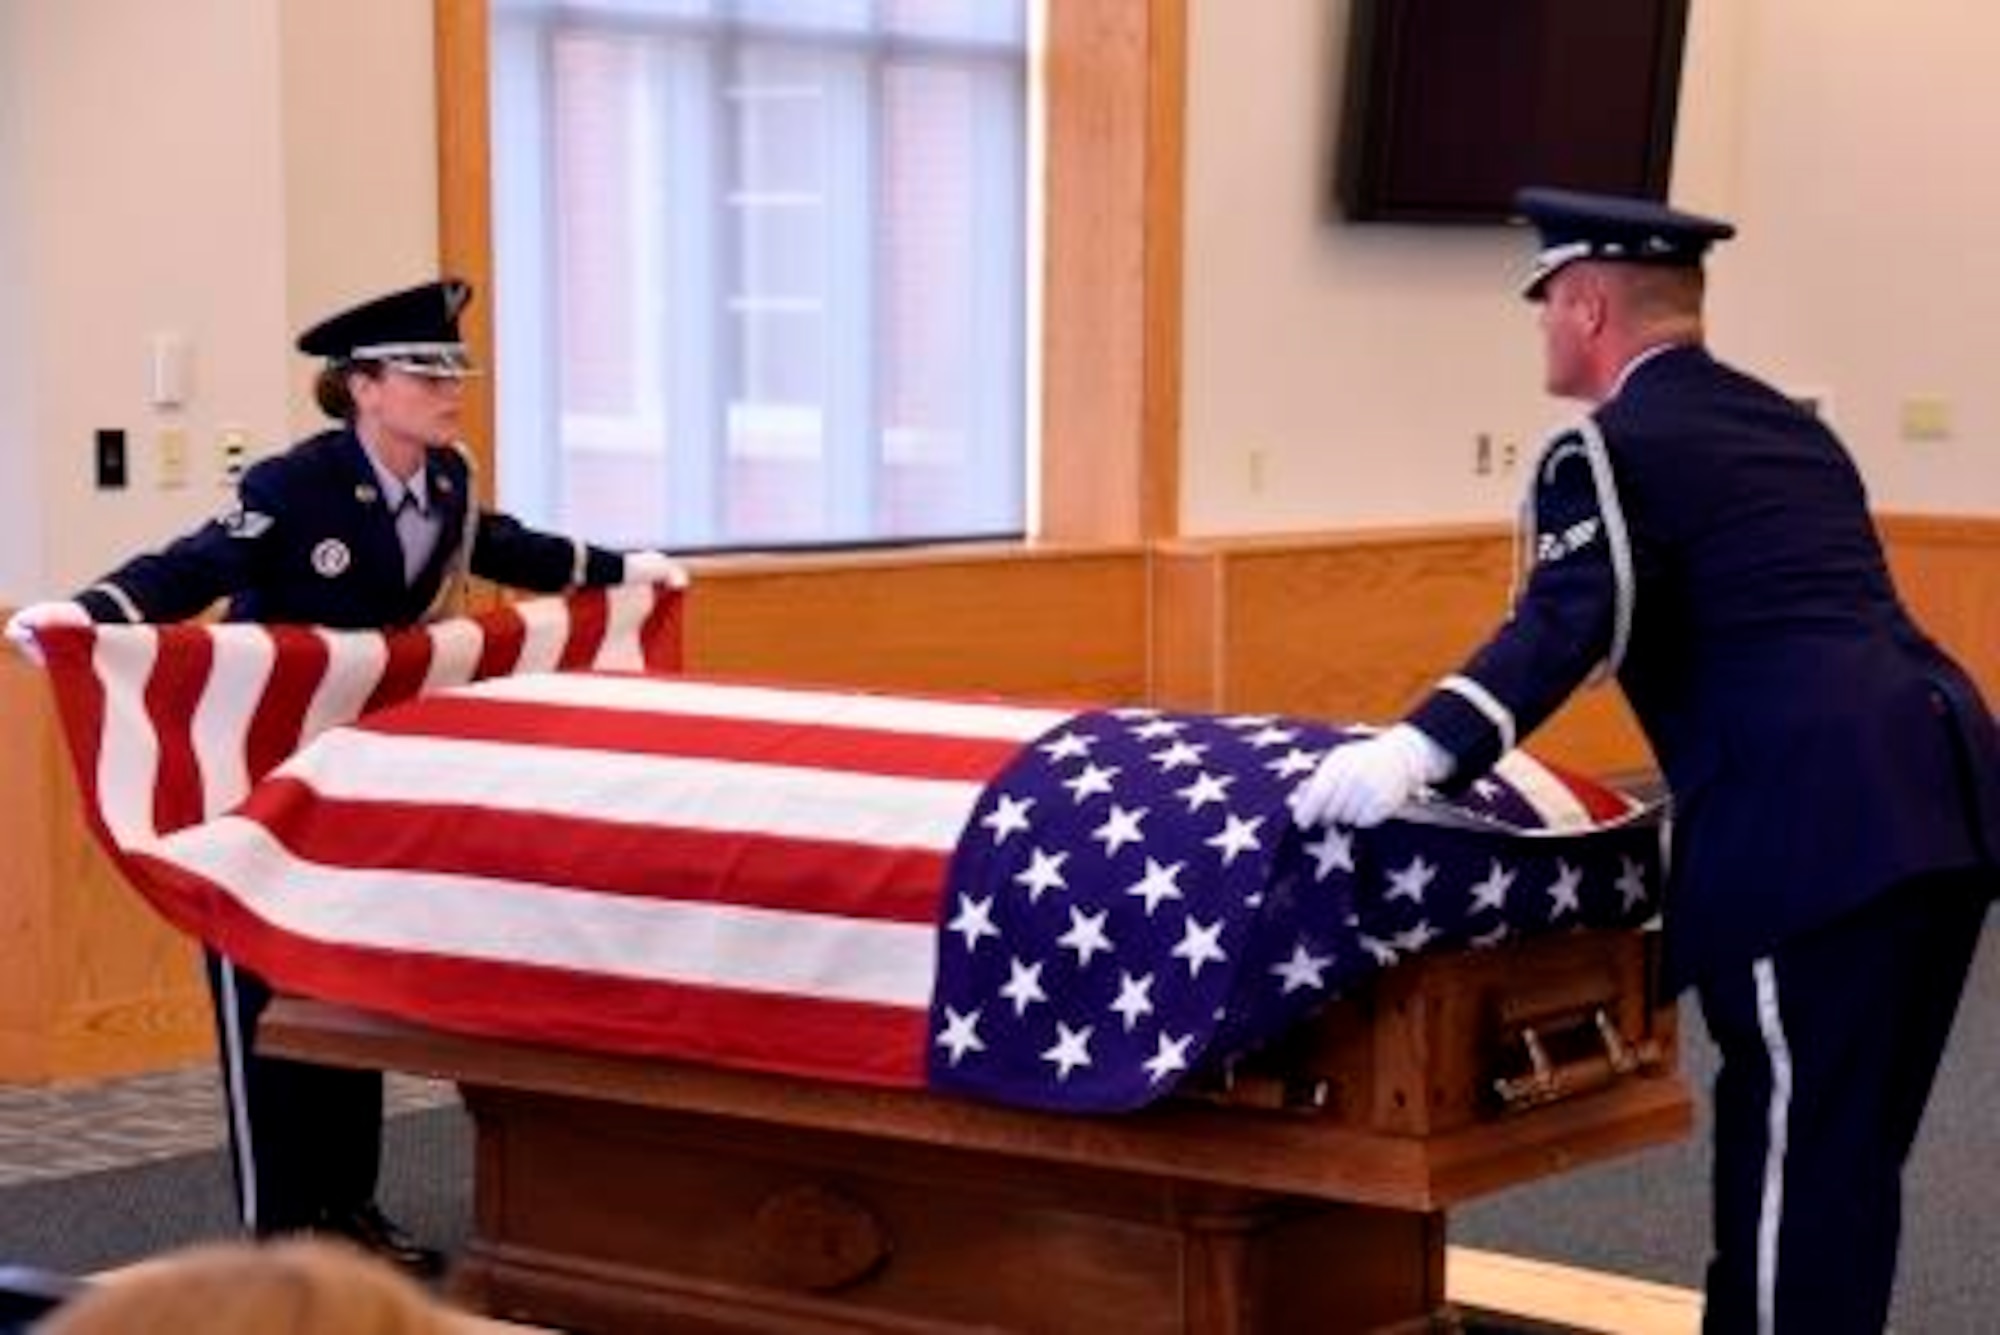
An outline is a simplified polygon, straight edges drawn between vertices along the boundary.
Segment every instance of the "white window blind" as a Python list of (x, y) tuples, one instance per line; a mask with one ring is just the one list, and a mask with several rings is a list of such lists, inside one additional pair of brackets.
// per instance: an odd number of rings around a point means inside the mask
[(529, 520), (613, 543), (685, 550), (1019, 533), (1023, 526), (1027, 341), (1027, 0), (494, 0), (492, 154), (499, 479), (503, 504)]

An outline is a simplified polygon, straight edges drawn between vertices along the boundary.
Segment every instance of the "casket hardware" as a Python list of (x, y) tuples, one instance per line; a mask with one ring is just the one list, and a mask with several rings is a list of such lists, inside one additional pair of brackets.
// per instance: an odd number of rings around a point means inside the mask
[[(1512, 1111), (1537, 1106), (1606, 1086), (1620, 1078), (1662, 1066), (1661, 1046), (1651, 1038), (1635, 1042), (1622, 1035), (1604, 1006), (1591, 1007), (1588, 1022), (1572, 1015), (1539, 1026), (1523, 1023), (1519, 1029), (1520, 1054), (1527, 1066), (1525, 1074), (1497, 1076), (1492, 1086), (1503, 1110)], [(1550, 1046), (1574, 1055), (1558, 1062), (1550, 1056)], [(1593, 1036), (1587, 1047), (1582, 1036), (1587, 1033)]]

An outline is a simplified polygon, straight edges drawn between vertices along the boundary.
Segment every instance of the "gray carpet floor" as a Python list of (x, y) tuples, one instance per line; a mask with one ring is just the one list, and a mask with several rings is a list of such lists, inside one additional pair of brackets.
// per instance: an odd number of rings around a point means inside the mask
[[(1909, 1175), (1901, 1275), (1893, 1319), (1898, 1335), (1978, 1335), (2000, 1328), (2000, 1054), (2000, 926), (1988, 930)], [(1708, 1245), (1706, 1120), (1692, 1139), (1492, 1196), (1452, 1213), (1451, 1241), (1698, 1288)], [(0, 1261), (80, 1274), (127, 1263), (178, 1245), (232, 1234), (228, 1168), (220, 1151), (209, 1150), (130, 1167), (0, 1188)], [(448, 1250), (463, 1240), (469, 1227), (471, 1166), (468, 1121), (454, 1104), (392, 1117), (385, 1146), (384, 1204), (421, 1237)], [(1684, 1007), (1684, 1064), (1697, 1088), (1704, 1091), (1714, 1063), (1697, 1015)]]

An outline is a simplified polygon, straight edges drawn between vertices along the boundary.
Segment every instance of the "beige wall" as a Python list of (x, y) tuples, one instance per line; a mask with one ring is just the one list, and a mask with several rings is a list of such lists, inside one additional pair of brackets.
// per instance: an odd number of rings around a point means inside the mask
[[(1510, 295), (1528, 240), (1505, 229), (1345, 224), (1329, 205), (1347, 0), (1260, 0), (1255, 7), (1191, 2), (1182, 475), (1183, 531), (1206, 534), (1499, 517), (1511, 512), (1519, 477), (1473, 475), (1474, 436), (1483, 430), (1530, 451), (1571, 409), (1541, 396), (1533, 313)], [(1994, 376), (1989, 312), (2000, 307), (2000, 250), (1990, 238), (2000, 207), (2000, 88), (1982, 66), (2000, 46), (2000, 11), (1968, 0), (1920, 0), (1892, 7), (1855, 0), (1693, 0), (1673, 188), (1678, 201), (1734, 217), (1743, 238), (1716, 253), (1712, 339), (1720, 354), (1797, 388), (1825, 392), (1884, 509), (1956, 512), (2000, 507), (2000, 376)], [(1936, 395), (1952, 407), (1954, 439), (1916, 444), (1896, 433), (1901, 399)]]
[[(0, 196), (10, 216), (0, 231), (0, 392), (0, 605), (62, 590), (216, 507), (215, 438), (239, 423), (266, 449), (315, 424), (288, 341), (302, 323), (349, 296), (428, 272), (436, 244), (430, 6), (418, 0), (0, 0)], [(1346, 226), (1330, 214), (1331, 151), (1345, 0), (1191, 1), (1182, 528), (1205, 534), (1506, 517), (1519, 474), (1472, 475), (1473, 435), (1483, 430), (1528, 452), (1566, 409), (1539, 396), (1532, 315), (1508, 295), (1526, 241), (1506, 230)], [(1989, 311), (2000, 306), (2000, 254), (1987, 237), (2000, 210), (2000, 93), (1976, 63), (2000, 44), (2000, 12), (1968, 0), (1912, 0), (1889, 9), (1859, 0), (1694, 0), (1675, 193), (1688, 203), (1732, 213), (1746, 234), (1718, 256), (1714, 338), (1722, 351), (1799, 387), (1826, 391), (1885, 509), (1979, 512), (2000, 506), (2000, 378), (1991, 374)], [(147, 339), (155, 330), (185, 331), (194, 347), (194, 399), (172, 414), (147, 405)], [(98, 425), (125, 426), (134, 440), (133, 490), (102, 495), (89, 488), (90, 433)], [(1914, 394), (1948, 401), (1956, 438), (1922, 445), (1896, 438), (1897, 404)], [(159, 490), (153, 440), (168, 425), (185, 426), (194, 446), (189, 487)]]
[[(20, 50), (26, 25), (21, 5), (0, 3), (0, 498), (40, 495), (40, 457), (30, 445), (34, 412), (29, 396), (33, 380), (27, 366), (34, 294), (26, 251), (26, 214), (11, 166), (23, 157), (25, 140), (24, 113), (28, 100), (25, 84), (14, 76), (8, 52)], [(8, 588), (10, 573), (35, 569), (43, 538), (39, 509), (13, 505), (0, 520), (0, 592)]]
[[(1747, 225), (1718, 315), (1728, 346), (1798, 383), (1830, 388), (1833, 414), (1857, 450), (1878, 504), (1886, 508), (1951, 512), (2000, 510), (2000, 241), (2000, 86), (1992, 67), (2000, 48), (2000, 9), (1974, 0), (1908, 0), (1889, 6), (1858, 0), (1755, 0), (1746, 33), (1752, 78), (1745, 83), (1738, 204)], [(1951, 405), (1955, 435), (1946, 442), (1901, 440), (1896, 419), (1903, 398), (1933, 396)]]
[[(0, 318), (0, 361), (32, 394), (0, 393), (0, 533), (0, 605), (69, 589), (131, 551), (189, 526), (221, 505), (220, 436), (231, 426), (247, 431), (254, 452), (274, 448), (314, 423), (304, 393), (306, 366), (288, 347), (301, 324), (355, 294), (423, 276), (435, 268), (436, 226), (429, 4), (407, 0), (0, 0), (0, 96), (9, 115), (0, 136), (0, 198), (11, 218), (0, 242), (8, 314)], [(149, 403), (151, 338), (166, 332), (183, 334), (191, 351), (191, 398), (179, 409)], [(120, 493), (91, 487), (92, 438), (96, 427), (122, 427), (130, 434), (132, 487)], [(187, 485), (162, 487), (158, 433), (182, 429), (190, 445)]]
[[(279, 174), (277, 8), (265, 0), (196, 0), (164, 6), (147, 0), (11, 0), (12, 41), (0, 54), (0, 82), (17, 101), (21, 121), (0, 181), (0, 198), (20, 202), (24, 263), (31, 273), (31, 327), (21, 371), (33, 382), (34, 396), (6, 449), (33, 453), (41, 472), (34, 492), (0, 502), (0, 528), (45, 509), (39, 543), (2, 574), (0, 595), (35, 593), (78, 580), (138, 542), (213, 508), (221, 494), (212, 468), (201, 468), (182, 492), (159, 490), (149, 445), (157, 428), (177, 422), (206, 443), (225, 420), (268, 434), (283, 427), (283, 242)], [(171, 418), (147, 407), (149, 338), (167, 330), (184, 334), (193, 348), (195, 398)], [(135, 486), (121, 494), (91, 490), (92, 435), (97, 427), (123, 427), (131, 434)]]

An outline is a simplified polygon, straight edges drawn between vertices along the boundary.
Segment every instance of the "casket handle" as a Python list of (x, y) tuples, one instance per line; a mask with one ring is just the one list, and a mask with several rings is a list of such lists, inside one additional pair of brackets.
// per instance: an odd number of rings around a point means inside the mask
[(1521, 1076), (1496, 1078), (1492, 1084), (1503, 1106), (1509, 1110), (1531, 1107), (1604, 1086), (1624, 1076), (1661, 1065), (1661, 1046), (1654, 1040), (1631, 1041), (1623, 1036), (1605, 1008), (1593, 1007), (1590, 1022), (1603, 1051), (1597, 1055), (1559, 1065), (1551, 1060), (1542, 1035), (1534, 1025), (1522, 1025), (1518, 1031), (1529, 1069)]
[(1606, 1056), (1613, 1070), (1620, 1075), (1630, 1074), (1641, 1066), (1640, 1058), (1631, 1045), (1626, 1042), (1605, 1010), (1600, 1007), (1594, 1012), (1594, 1021), (1599, 1035), (1604, 1045)]

